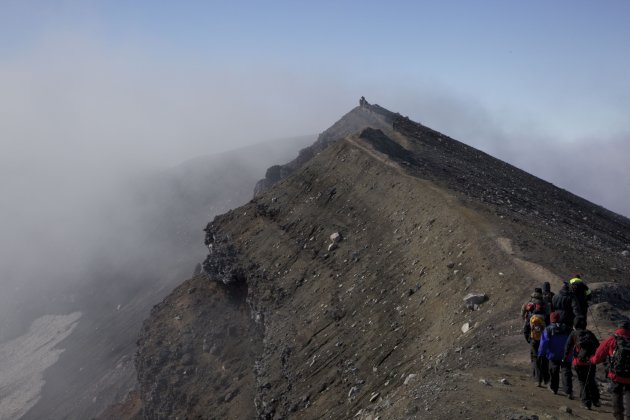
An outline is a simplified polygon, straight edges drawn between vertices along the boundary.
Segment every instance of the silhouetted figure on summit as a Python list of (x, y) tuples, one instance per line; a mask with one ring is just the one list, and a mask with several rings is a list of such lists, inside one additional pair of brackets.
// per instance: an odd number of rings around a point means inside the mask
[(365, 98), (364, 96), (361, 96), (359, 103), (361, 107), (368, 105), (369, 105), (369, 104)]

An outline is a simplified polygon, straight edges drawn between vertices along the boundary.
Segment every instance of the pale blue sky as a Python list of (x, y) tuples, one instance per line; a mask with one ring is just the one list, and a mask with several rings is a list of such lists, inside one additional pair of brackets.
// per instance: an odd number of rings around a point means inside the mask
[[(218, 65), (227, 72), (246, 73), (266, 69), (281, 78), (288, 74), (300, 79), (332, 79), (377, 101), (379, 90), (407, 90), (420, 92), (428, 86), (437, 86), (454, 94), (473, 99), (494, 112), (506, 109), (536, 120), (564, 139), (576, 137), (581, 133), (627, 127), (625, 111), (630, 105), (630, 82), (627, 74), (630, 67), (630, 2), (624, 1), (439, 1), (434, 2), (312, 1), (237, 2), (233, 1), (176, 2), (142, 1), (39, 1), (5, 1), (0, 7), (0, 59), (8, 59), (37, 50), (52, 37), (84, 38), (112, 54), (130, 50), (140, 51), (143, 56), (139, 61), (149, 67), (180, 65), (184, 71)], [(558, 115), (552, 121), (544, 121), (550, 111)], [(338, 112), (357, 101), (352, 97)], [(396, 109), (396, 103), (385, 104)]]
[(361, 96), (498, 156), (592, 200), (630, 214), (630, 207), (614, 189), (602, 193), (602, 182), (628, 191), (630, 175), (616, 160), (629, 153), (630, 65), (630, 2), (626, 1), (316, 1), (32, 1), (6, 0), (0, 3), (0, 134), (6, 150), (15, 150), (13, 165), (39, 152), (73, 164), (78, 159), (105, 170), (110, 166), (152, 162), (174, 164), (189, 157), (267, 139), (321, 132), (356, 104)]

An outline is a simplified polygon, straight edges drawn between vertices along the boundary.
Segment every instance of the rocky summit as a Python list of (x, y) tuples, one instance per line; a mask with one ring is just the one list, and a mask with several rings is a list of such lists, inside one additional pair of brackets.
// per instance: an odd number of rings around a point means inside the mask
[(362, 99), (361, 104), (344, 116), (290, 163), (269, 168), (250, 202), (215, 218), (206, 228), (208, 255), (199, 274), (184, 282), (152, 310), (140, 333), (135, 361), (140, 389), (129, 415), (151, 419), (438, 419), (611, 417), (609, 395), (604, 392), (603, 406), (587, 412), (580, 404), (536, 387), (530, 375), (529, 348), (523, 337), (520, 309), (535, 287), (548, 280), (554, 290), (578, 272), (595, 293), (589, 316), (590, 326), (601, 339), (611, 331), (615, 321), (628, 315), (630, 220), (605, 209), (438, 132)]

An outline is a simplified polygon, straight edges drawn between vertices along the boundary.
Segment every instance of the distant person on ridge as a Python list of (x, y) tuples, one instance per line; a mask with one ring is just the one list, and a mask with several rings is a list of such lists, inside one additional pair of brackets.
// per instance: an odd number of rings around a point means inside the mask
[(551, 325), (547, 326), (542, 335), (538, 355), (546, 357), (549, 361), (550, 365), (550, 383), (549, 388), (554, 394), (558, 394), (560, 373), (562, 370), (562, 380), (563, 390), (569, 399), (573, 399), (572, 386), (572, 374), (570, 360), (565, 360), (564, 357), (565, 346), (570, 333), (571, 329), (564, 324), (560, 322), (560, 314), (557, 310), (550, 314), (551, 321)]
[(570, 330), (573, 325), (576, 312), (579, 309), (577, 300), (571, 290), (568, 282), (564, 282), (558, 293), (553, 297), (552, 302), (553, 310), (559, 312), (560, 318), (560, 322), (567, 325)]
[(587, 321), (582, 315), (575, 318), (574, 329), (569, 336), (565, 347), (564, 360), (573, 360), (573, 366), (576, 372), (580, 386), (580, 398), (583, 406), (590, 410), (592, 406), (600, 407), (600, 395), (596, 379), (596, 366), (590, 362), (590, 358), (594, 355), (600, 343), (593, 333), (586, 329)]
[(576, 274), (569, 282), (573, 293), (578, 303), (576, 315), (583, 315), (586, 319), (588, 308), (588, 303), (591, 299), (592, 295), (591, 291), (586, 284), (581, 278), (581, 274)]
[(552, 301), (555, 294), (551, 291), (549, 282), (544, 282), (542, 289), (542, 298), (545, 305), (546, 315), (545, 320), (547, 325), (551, 324), (550, 323), (550, 313), (553, 312), (553, 303)]
[[(590, 359), (591, 363), (596, 364), (602, 363), (609, 360), (608, 378), (613, 382), (612, 397), (613, 412), (615, 419), (624, 420), (624, 395), (630, 399), (630, 321), (623, 321), (615, 332), (599, 345), (595, 353)], [(630, 415), (626, 414), (626, 419), (630, 418)]]

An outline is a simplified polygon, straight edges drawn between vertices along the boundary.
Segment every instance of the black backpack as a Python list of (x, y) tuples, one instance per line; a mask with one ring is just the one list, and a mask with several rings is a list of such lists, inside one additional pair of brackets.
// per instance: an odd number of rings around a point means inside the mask
[(598, 341), (591, 331), (584, 330), (577, 331), (576, 343), (579, 350), (576, 356), (581, 363), (588, 363), (591, 356), (594, 355), (599, 344)]
[(611, 359), (610, 366), (610, 372), (614, 373), (617, 376), (623, 378), (630, 378), (630, 339), (615, 335), (616, 342), (616, 346)]

